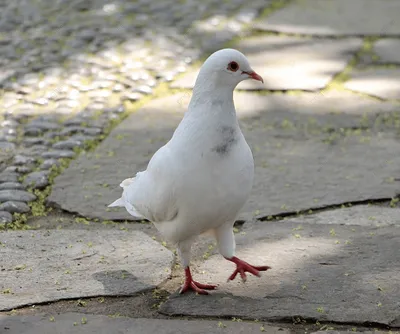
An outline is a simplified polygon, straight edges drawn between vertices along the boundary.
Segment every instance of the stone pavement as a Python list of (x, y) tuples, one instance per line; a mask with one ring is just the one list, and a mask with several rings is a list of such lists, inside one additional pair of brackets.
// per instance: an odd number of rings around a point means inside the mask
[[(392, 330), (400, 329), (400, 204), (400, 2), (393, 0), (202, 1), (126, 2), (118, 1), (0, 1), (0, 101), (1, 108), (0, 175), (0, 333), (233, 333)], [(259, 278), (250, 277), (245, 285), (239, 281), (225, 283), (233, 267), (219, 256), (214, 240), (202, 237), (194, 247), (193, 269), (199, 281), (218, 283), (218, 289), (209, 296), (177, 295), (183, 276), (172, 247), (165, 243), (152, 225), (136, 221), (120, 208), (106, 208), (120, 194), (119, 181), (145, 168), (152, 154), (169, 139), (186, 109), (202, 57), (225, 46), (237, 48), (247, 55), (254, 69), (263, 76), (265, 84), (247, 81), (240, 84), (234, 96), (241, 127), (252, 149), (256, 166), (256, 177), (251, 197), (242, 211), (236, 230), (237, 254), (256, 263), (272, 265), (272, 269)]]
[(52, 333), (63, 334), (76, 334), (80, 333), (103, 334), (117, 333), (126, 334), (158, 333), (161, 334), (181, 334), (190, 333), (199, 334), (208, 333), (212, 334), (223, 333), (230, 333), (234, 334), (247, 333), (251, 334), (256, 333), (265, 332), (269, 334), (288, 334), (289, 330), (284, 330), (280, 328), (251, 323), (238, 323), (228, 324), (220, 321), (172, 320), (148, 319), (135, 319), (123, 318), (115, 319), (104, 316), (99, 316), (74, 313), (67, 313), (56, 317), (50, 322), (48, 318), (41, 316), (19, 317), (14, 317), (6, 318), (4, 323), (0, 314), (0, 324), (9, 329), (4, 332), (10, 334), (48, 334)]

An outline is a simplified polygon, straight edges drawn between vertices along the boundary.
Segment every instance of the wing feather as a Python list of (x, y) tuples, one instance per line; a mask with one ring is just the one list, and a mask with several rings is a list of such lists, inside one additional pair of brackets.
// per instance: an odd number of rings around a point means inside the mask
[(171, 175), (171, 164), (168, 164), (168, 157), (166, 156), (169, 152), (168, 148), (164, 146), (153, 156), (146, 171), (138, 172), (134, 178), (128, 178), (122, 181), (120, 185), (123, 189), (122, 197), (108, 206), (123, 206), (132, 216), (140, 218), (145, 218), (150, 221), (155, 222), (171, 221), (177, 216), (178, 210), (174, 193), (174, 186)]

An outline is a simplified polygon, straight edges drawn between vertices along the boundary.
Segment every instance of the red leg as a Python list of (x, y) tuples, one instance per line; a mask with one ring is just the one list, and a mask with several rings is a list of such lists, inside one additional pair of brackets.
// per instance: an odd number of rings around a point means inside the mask
[(233, 258), (225, 258), (228, 260), (236, 264), (237, 267), (233, 273), (228, 279), (228, 281), (231, 280), (235, 279), (238, 273), (239, 273), (243, 281), (246, 281), (247, 278), (245, 272), (248, 272), (256, 276), (260, 277), (260, 271), (266, 271), (272, 267), (266, 266), (254, 266), (236, 257), (231, 257)]
[(182, 294), (188, 291), (188, 290), (192, 290), (199, 294), (203, 294), (207, 296), (208, 292), (204, 290), (212, 290), (216, 288), (216, 285), (201, 284), (193, 280), (190, 269), (188, 266), (186, 269), (185, 267), (185, 276), (186, 276), (184, 285), (182, 287), (179, 293)]

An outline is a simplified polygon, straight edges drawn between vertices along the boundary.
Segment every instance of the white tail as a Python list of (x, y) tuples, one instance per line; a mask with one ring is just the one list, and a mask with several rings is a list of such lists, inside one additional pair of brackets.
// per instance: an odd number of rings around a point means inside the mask
[[(137, 177), (133, 178), (128, 178), (122, 181), (120, 185), (120, 187), (124, 189), (121, 198), (118, 199), (109, 205), (107, 206), (110, 207), (125, 207), (125, 208), (128, 212), (128, 213), (137, 218), (146, 218), (141, 214), (137, 211), (137, 210), (126, 198), (126, 192), (128, 187), (133, 183), (136, 178)], [(136, 176), (140, 176), (138, 175), (142, 173), (137, 173)]]
[(109, 205), (107, 206), (110, 207), (125, 207), (125, 203), (122, 197), (118, 199)]

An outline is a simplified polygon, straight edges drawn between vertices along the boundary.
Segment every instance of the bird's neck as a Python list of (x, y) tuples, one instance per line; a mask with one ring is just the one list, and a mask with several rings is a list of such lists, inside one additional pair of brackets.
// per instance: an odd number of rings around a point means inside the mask
[(218, 78), (215, 74), (207, 75), (207, 73), (202, 73), (200, 72), (195, 84), (191, 101), (192, 106), (200, 105), (206, 103), (217, 104), (222, 102), (222, 101), (226, 104), (231, 104), (233, 107), (233, 92), (235, 87), (230, 85), (220, 83)]

